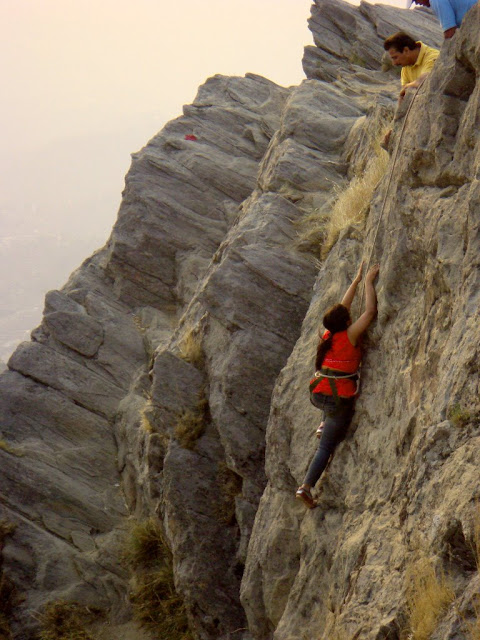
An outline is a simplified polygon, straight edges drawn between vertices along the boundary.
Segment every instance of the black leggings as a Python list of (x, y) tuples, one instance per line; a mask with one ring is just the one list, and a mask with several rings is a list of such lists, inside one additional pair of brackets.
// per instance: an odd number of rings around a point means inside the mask
[(316, 453), (311, 462), (305, 478), (304, 483), (313, 487), (316, 483), (325, 469), (330, 457), (334, 452), (338, 444), (344, 439), (353, 416), (354, 406), (354, 397), (350, 398), (338, 398), (337, 404), (333, 397), (317, 393), (311, 395), (312, 403), (318, 408), (323, 409), (324, 413), (324, 424), (321, 439)]

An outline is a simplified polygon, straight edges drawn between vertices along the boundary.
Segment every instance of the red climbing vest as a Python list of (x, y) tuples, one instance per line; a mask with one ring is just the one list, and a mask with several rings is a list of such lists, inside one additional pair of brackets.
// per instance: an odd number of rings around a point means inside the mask
[[(310, 382), (310, 388), (312, 393), (320, 393), (326, 395), (337, 395), (341, 397), (351, 397), (356, 395), (357, 389), (356, 381), (354, 377), (359, 367), (361, 359), (361, 349), (359, 345), (353, 346), (350, 341), (346, 330), (333, 334), (332, 346), (327, 353), (323, 361), (321, 370), (316, 375)], [(326, 330), (323, 336), (324, 341), (330, 336), (330, 332)], [(342, 377), (351, 373), (353, 377)], [(319, 380), (318, 384), (314, 384), (316, 379)]]

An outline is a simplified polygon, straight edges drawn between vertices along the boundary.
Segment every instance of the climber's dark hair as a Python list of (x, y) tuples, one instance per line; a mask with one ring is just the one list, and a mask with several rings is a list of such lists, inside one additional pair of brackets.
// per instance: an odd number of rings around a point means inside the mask
[(315, 365), (317, 371), (321, 369), (323, 361), (328, 350), (331, 348), (334, 334), (347, 329), (351, 319), (349, 311), (343, 304), (336, 304), (327, 311), (323, 319), (323, 324), (330, 332), (330, 336), (326, 339), (320, 338), (317, 348), (316, 364)]
[(385, 51), (389, 51), (390, 48), (394, 48), (397, 52), (401, 53), (406, 46), (409, 50), (413, 50), (416, 48), (420, 48), (420, 43), (416, 42), (413, 38), (404, 32), (400, 31), (388, 37), (384, 41), (384, 47)]

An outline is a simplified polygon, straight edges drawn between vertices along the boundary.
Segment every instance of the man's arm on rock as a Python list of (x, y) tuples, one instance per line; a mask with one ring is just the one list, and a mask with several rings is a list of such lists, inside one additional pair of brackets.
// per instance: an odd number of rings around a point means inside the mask
[(427, 73), (424, 73), (418, 78), (414, 81), (403, 86), (400, 93), (400, 98), (404, 98), (406, 90), (410, 88), (416, 88), (420, 86), (421, 86), (429, 74), (429, 72), (425, 72)]
[(448, 39), (452, 38), (455, 33), (457, 29), (456, 25), (455, 27), (452, 27), (444, 31), (444, 39)]

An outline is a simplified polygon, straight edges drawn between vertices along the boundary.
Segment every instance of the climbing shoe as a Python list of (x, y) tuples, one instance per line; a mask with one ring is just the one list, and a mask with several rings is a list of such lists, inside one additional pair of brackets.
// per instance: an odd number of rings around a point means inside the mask
[(310, 490), (301, 486), (297, 489), (296, 494), (296, 498), (301, 501), (310, 509), (314, 509), (317, 505), (316, 501), (312, 497)]

